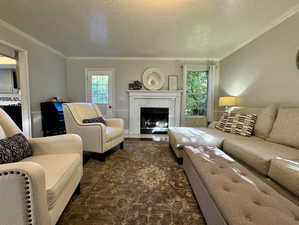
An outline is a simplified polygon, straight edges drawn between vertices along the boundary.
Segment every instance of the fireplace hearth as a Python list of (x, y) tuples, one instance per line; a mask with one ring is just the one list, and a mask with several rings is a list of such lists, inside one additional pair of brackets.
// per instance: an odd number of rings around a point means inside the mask
[(168, 132), (169, 120), (169, 109), (167, 108), (154, 108), (142, 107), (140, 111), (140, 133), (143, 134), (165, 134)]

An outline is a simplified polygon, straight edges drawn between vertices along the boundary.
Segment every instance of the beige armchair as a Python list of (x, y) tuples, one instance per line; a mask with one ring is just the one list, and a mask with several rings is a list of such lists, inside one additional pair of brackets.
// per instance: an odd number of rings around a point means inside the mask
[[(19, 162), (0, 165), (0, 216), (1, 224), (10, 225), (55, 225), (75, 190), (79, 191), (78, 187), (83, 173), (82, 158), (82, 142), (80, 137), (76, 135), (62, 135), (42, 138), (34, 138), (29, 140), (33, 151), (33, 156), (26, 158)], [(13, 135), (21, 132), (8, 115), (0, 108), (0, 128), (5, 132), (1, 132), (0, 138)]]
[(98, 117), (102, 117), (102, 114), (97, 105), (89, 103), (67, 103), (62, 105), (63, 107), (65, 120), (67, 133), (72, 133), (80, 135), (83, 141), (83, 147), (84, 151), (96, 152), (101, 154), (102, 159), (106, 158), (105, 157), (105, 152), (116, 146), (120, 144), (123, 149), (124, 133), (124, 121), (121, 119), (105, 119), (107, 125), (100, 123), (90, 123), (88, 124), (81, 122), (85, 119), (95, 118)]

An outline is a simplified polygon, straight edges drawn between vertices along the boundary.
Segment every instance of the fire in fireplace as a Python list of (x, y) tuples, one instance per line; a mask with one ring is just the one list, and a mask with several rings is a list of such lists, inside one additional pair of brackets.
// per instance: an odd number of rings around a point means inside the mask
[(169, 109), (167, 108), (141, 108), (141, 117), (140, 115), (141, 121), (140, 132), (143, 134), (166, 134), (168, 131), (168, 126), (169, 120), (168, 122), (169, 114)]

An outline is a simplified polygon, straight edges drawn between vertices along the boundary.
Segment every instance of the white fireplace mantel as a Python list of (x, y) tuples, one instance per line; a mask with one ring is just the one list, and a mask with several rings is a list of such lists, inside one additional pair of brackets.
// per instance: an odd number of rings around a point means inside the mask
[(169, 108), (169, 127), (178, 126), (180, 125), (181, 98), (182, 94), (181, 90), (174, 91), (162, 90), (155, 91), (143, 90), (129, 90), (129, 105), (130, 103), (129, 112), (129, 134), (140, 134), (140, 111), (142, 107), (165, 108)]

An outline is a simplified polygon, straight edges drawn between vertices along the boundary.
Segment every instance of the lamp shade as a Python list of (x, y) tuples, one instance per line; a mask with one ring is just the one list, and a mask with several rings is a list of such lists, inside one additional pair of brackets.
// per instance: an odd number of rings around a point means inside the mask
[(235, 106), (237, 103), (237, 97), (229, 96), (225, 96), (227, 97), (220, 97), (219, 102), (219, 106), (223, 106), (221, 107), (226, 106), (224, 107), (229, 106)]

